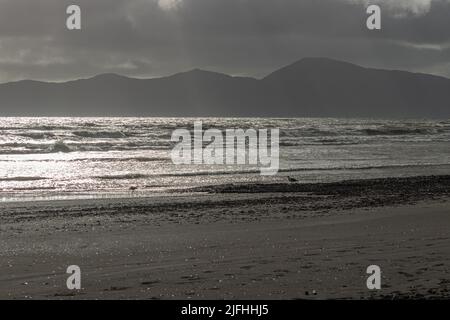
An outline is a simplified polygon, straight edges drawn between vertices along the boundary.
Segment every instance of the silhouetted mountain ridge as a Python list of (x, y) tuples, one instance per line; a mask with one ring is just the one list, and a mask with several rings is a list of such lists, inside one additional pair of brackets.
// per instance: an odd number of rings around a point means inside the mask
[(25, 80), (0, 85), (0, 103), (2, 116), (201, 116), (252, 117), (359, 117), (446, 118), (450, 117), (450, 79), (431, 75), (401, 71), (384, 70), (361, 67), (350, 63), (324, 58), (305, 58), (273, 72), (261, 80), (247, 77), (235, 77), (220, 73), (196, 69), (161, 78), (147, 79), (137, 79), (115, 74), (102, 74), (89, 78), (60, 83), (53, 83)]

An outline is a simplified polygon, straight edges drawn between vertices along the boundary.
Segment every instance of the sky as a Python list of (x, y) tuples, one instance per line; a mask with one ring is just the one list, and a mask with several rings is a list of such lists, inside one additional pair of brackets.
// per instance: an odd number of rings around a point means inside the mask
[[(56, 82), (89, 77), (104, 73), (114, 73), (141, 78), (157, 77), (197, 68), (226, 73), (231, 75), (248, 76), (260, 78), (281, 67), (305, 57), (327, 57), (372, 67), (430, 73), (450, 77), (450, 0), (69, 0), (0, 0), (0, 82), (30, 79)], [(382, 10), (382, 30), (370, 32), (366, 27), (366, 7), (370, 4), (379, 4)], [(66, 28), (66, 9), (71, 3), (81, 7), (82, 30), (70, 31)]]

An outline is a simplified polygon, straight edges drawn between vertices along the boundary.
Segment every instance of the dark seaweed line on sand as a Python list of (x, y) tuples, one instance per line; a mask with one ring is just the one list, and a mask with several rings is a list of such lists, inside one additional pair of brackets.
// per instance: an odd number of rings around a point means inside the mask
[[(195, 223), (221, 221), (250, 221), (268, 219), (293, 218), (304, 218), (312, 215), (337, 214), (343, 210), (389, 206), (410, 205), (421, 201), (438, 200), (448, 201), (450, 194), (450, 176), (429, 176), (427, 177), (401, 178), (393, 178), (304, 185), (300, 184), (279, 184), (218, 186), (196, 189), (196, 191), (209, 192), (210, 196), (198, 198), (189, 196), (182, 201), (174, 201), (169, 197), (166, 202), (155, 203), (150, 199), (143, 198), (130, 202), (111, 203), (107, 204), (89, 204), (72, 206), (54, 205), (41, 207), (37, 210), (24, 207), (7, 210), (3, 210), (0, 220), (5, 223), (17, 223), (56, 218), (68, 219), (78, 217), (108, 217), (122, 222), (122, 217), (140, 216), (147, 222), (157, 224), (166, 222), (175, 223)], [(231, 194), (241, 194), (243, 197), (236, 197)], [(224, 195), (220, 197), (213, 196), (220, 193)]]
[(219, 193), (223, 194), (230, 193), (305, 193), (319, 195), (361, 196), (368, 193), (387, 194), (411, 193), (426, 195), (443, 195), (450, 194), (450, 175), (444, 175), (440, 176), (423, 176), (399, 178), (390, 178), (359, 180), (349, 180), (340, 182), (328, 183), (311, 183), (307, 184), (295, 183), (257, 184), (231, 184), (201, 187), (189, 189), (190, 192), (196, 192)]

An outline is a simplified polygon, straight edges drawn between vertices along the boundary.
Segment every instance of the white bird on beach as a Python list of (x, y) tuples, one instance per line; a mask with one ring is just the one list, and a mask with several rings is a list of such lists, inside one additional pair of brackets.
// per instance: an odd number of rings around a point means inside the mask
[(287, 178), (289, 182), (293, 183), (298, 182), (298, 180), (289, 176)]

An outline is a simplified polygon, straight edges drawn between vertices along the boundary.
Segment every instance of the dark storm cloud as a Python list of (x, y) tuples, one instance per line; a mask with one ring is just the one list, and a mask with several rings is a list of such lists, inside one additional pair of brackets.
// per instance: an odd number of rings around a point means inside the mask
[[(381, 31), (371, 32), (365, 28), (365, 8), (368, 2), (364, 0), (134, 0), (42, 0), (38, 1), (20, 0), (0, 0), (0, 81), (30, 78), (57, 81), (94, 75), (99, 73), (112, 72), (141, 77), (152, 77), (197, 67), (239, 75), (262, 76), (278, 67), (307, 56), (325, 56), (380, 68), (399, 68), (450, 76), (450, 3), (446, 0), (379, 0), (383, 13)], [(65, 29), (66, 7), (70, 4), (79, 4), (82, 10), (82, 31), (69, 31)]]

